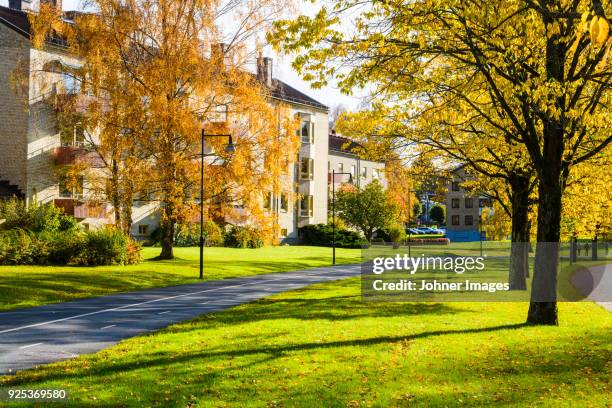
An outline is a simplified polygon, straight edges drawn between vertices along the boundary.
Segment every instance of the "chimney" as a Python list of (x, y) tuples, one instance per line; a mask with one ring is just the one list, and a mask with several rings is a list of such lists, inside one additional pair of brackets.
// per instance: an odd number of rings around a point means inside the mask
[(272, 58), (267, 57), (263, 57), (259, 56), (257, 62), (257, 77), (260, 82), (268, 87), (272, 87), (272, 66), (273, 62)]
[(19, 10), (21, 11), (22, 9), (22, 1), (20, 0), (9, 0), (9, 7), (10, 9)]

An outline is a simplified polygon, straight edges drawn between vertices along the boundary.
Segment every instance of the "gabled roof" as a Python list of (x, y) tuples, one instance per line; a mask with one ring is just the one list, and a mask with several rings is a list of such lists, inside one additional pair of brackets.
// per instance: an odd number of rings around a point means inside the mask
[[(282, 81), (277, 79), (273, 79), (270, 89), (271, 96), (276, 99), (287, 102), (300, 104), (327, 111), (328, 107), (300, 91), (294, 88)], [(9, 8), (0, 5), (0, 22), (28, 39), (31, 39), (31, 26), (26, 12)], [(60, 36), (54, 36), (47, 42), (53, 45), (64, 47), (68, 46)], [(82, 13), (75, 11), (68, 11), (64, 13), (68, 19), (74, 19), (75, 16)]]
[(329, 134), (329, 150), (331, 150), (343, 153), (355, 155), (359, 155), (358, 153), (359, 149), (364, 147), (362, 145), (348, 138), (340, 136), (333, 134)]
[(0, 6), (0, 22), (25, 37), (30, 39), (30, 24), (26, 12), (21, 11), (2, 6)]
[[(31, 37), (31, 26), (28, 17), (28, 13), (20, 10), (17, 10), (2, 6), (0, 6), (0, 22), (29, 40)], [(62, 38), (56, 35), (54, 35), (47, 39), (48, 44), (61, 47), (66, 47), (67, 45), (66, 41)]]
[(322, 104), (309, 96), (278, 79), (273, 79), (270, 91), (273, 98), (288, 102), (301, 104), (328, 111), (328, 107)]

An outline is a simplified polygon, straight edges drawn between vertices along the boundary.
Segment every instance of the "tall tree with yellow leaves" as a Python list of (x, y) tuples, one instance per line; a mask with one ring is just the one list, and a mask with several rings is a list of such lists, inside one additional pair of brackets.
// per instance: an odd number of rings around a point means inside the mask
[[(81, 83), (80, 92), (92, 99), (79, 112), (81, 123), (98, 138), (99, 152), (106, 158), (107, 176), (106, 192), (111, 201), (124, 200), (127, 210), (135, 193), (145, 193), (160, 202), (162, 237), (161, 259), (173, 259), (173, 243), (177, 226), (192, 219), (199, 195), (200, 132), (232, 134), (237, 153), (230, 155), (224, 151), (225, 138), (207, 138), (206, 202), (215, 204), (215, 208), (229, 211), (239, 204), (246, 219), (265, 225), (271, 223), (261, 209), (261, 191), (285, 180), (282, 175), (296, 155), (300, 144), (294, 132), (295, 121), (283, 105), (270, 103), (266, 88), (246, 68), (254, 53), (257, 39), (288, 3), (282, 1), (240, 2), (224, 3), (212, 0), (94, 0), (87, 4), (95, 12), (76, 15), (73, 22), (62, 23), (56, 10), (43, 9), (31, 18), (35, 33), (33, 40), (40, 47), (51, 29), (67, 38), (70, 52), (82, 63), (74, 73)], [(129, 212), (115, 210), (115, 215), (126, 225), (130, 224)], [(238, 21), (232, 32), (224, 31), (222, 22)], [(284, 155), (271, 156), (282, 150)]]
[[(573, 167), (605, 152), (612, 140), (610, 106), (612, 72), (608, 60), (612, 41), (609, 37), (608, 10), (600, 0), (522, 0), (500, 1), (430, 0), (383, 2), (340, 0), (333, 3), (330, 10), (325, 6), (313, 17), (301, 16), (291, 21), (278, 21), (276, 33), (269, 37), (277, 46), (297, 55), (293, 65), (317, 86), (335, 77), (348, 93), (355, 87), (371, 87), (375, 93), (402, 104), (408, 113), (446, 106), (453, 111), (452, 101), (460, 101), (472, 117), (496, 130), (509, 146), (519, 146), (526, 151), (529, 163), (536, 174), (539, 194), (537, 230), (537, 248), (527, 322), (533, 324), (558, 324), (556, 292), (563, 193)], [(352, 30), (342, 26), (343, 21), (352, 23)]]

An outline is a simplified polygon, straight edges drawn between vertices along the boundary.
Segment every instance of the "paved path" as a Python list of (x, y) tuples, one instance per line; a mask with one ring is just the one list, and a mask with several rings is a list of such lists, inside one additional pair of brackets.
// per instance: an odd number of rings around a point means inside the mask
[(603, 307), (610, 312), (612, 312), (612, 262), (604, 265), (594, 266), (587, 268), (577, 270), (572, 277), (572, 283), (579, 291), (587, 296), (587, 298), (595, 302)]
[(121, 340), (163, 328), (174, 323), (190, 319), (205, 313), (217, 311), (259, 299), (273, 294), (303, 287), (315, 283), (336, 280), (359, 275), (361, 265), (341, 265), (329, 267), (206, 282), (126, 293), (86, 299), (0, 313), (0, 374), (9, 374), (38, 365), (68, 359), (83, 354), (92, 353), (115, 344)]

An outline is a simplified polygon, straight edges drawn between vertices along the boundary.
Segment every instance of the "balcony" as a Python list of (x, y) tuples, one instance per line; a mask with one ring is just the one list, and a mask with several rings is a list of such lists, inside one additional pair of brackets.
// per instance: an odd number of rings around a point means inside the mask
[(97, 153), (86, 149), (83, 144), (77, 143), (64, 145), (54, 148), (53, 153), (54, 160), (56, 165), (69, 165), (79, 163), (84, 163), (94, 168), (99, 168), (104, 167), (104, 163), (101, 157)]
[(106, 205), (104, 204), (93, 203), (82, 199), (72, 198), (59, 198), (54, 200), (54, 205), (59, 208), (63, 209), (65, 214), (73, 216), (77, 219), (81, 220), (87, 218), (103, 219), (106, 218)]

